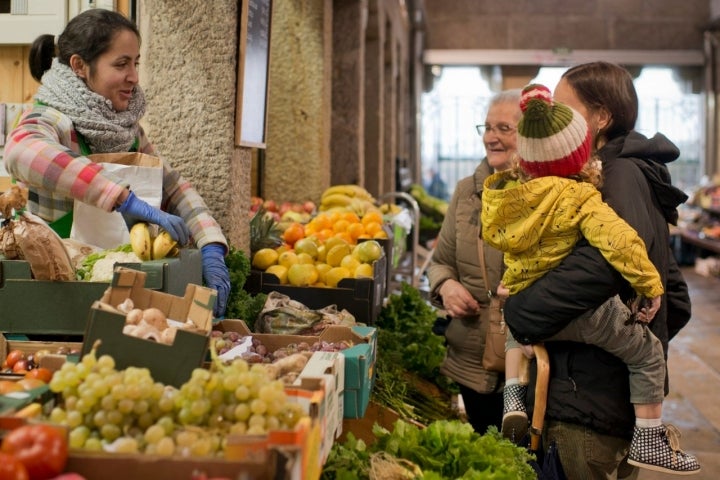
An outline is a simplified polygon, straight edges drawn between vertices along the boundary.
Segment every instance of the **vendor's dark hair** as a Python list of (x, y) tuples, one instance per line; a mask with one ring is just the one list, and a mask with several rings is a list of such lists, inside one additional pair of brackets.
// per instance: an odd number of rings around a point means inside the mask
[(100, 8), (96, 8), (85, 11), (71, 19), (58, 39), (57, 49), (52, 35), (42, 35), (36, 38), (31, 46), (29, 56), (29, 65), (32, 76), (40, 83), (43, 73), (51, 67), (53, 57), (57, 56), (61, 63), (68, 65), (73, 54), (77, 54), (92, 68), (97, 57), (108, 50), (114, 37), (119, 31), (126, 30), (132, 31), (140, 40), (140, 33), (134, 22), (117, 12)]

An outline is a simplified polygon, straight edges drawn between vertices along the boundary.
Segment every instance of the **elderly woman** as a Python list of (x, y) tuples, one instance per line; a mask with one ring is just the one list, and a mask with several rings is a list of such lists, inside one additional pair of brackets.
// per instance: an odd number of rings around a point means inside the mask
[(520, 90), (508, 90), (497, 94), (491, 101), (484, 124), (478, 125), (487, 153), (473, 175), (458, 181), (439, 235), (428, 274), (433, 302), (453, 318), (446, 329), (447, 354), (440, 371), (458, 384), (464, 403), (469, 422), (478, 433), (483, 434), (491, 424), (500, 429), (503, 411), (502, 388), (504, 379), (501, 373), (484, 370), (482, 364), (483, 351), (489, 319), (489, 304), (488, 291), (495, 291), (502, 275), (503, 261), (501, 252), (487, 246), (483, 247), (489, 285), (485, 285), (480, 270), (478, 243), (480, 232), (479, 219), (483, 181), (494, 172), (508, 168), (516, 148), (516, 127), (521, 115), (519, 106)]

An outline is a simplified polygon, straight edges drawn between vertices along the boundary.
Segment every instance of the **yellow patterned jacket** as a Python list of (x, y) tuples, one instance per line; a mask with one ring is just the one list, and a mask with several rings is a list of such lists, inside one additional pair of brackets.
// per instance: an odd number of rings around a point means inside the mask
[(591, 183), (553, 176), (535, 178), (523, 184), (509, 178), (507, 172), (499, 172), (487, 178), (483, 189), (481, 218), (483, 237), (487, 243), (504, 252), (506, 267), (503, 282), (512, 295), (529, 286), (546, 272), (560, 264), (583, 235), (631, 285), (638, 294), (650, 298), (663, 294), (663, 286), (658, 272), (648, 257), (645, 244), (633, 228), (617, 215), (613, 209), (603, 202), (599, 191)]

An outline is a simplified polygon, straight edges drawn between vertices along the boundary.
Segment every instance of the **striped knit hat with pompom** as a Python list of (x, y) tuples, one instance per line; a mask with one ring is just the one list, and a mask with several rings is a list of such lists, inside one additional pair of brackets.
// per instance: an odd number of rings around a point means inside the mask
[(530, 177), (555, 176), (567, 177), (578, 174), (589, 159), (591, 148), (591, 136), (586, 122), (582, 115), (570, 107), (558, 102), (553, 102), (549, 89), (543, 85), (531, 84), (524, 88), (521, 95), (520, 105), (523, 115), (517, 127), (517, 151), (520, 158), (520, 166)]

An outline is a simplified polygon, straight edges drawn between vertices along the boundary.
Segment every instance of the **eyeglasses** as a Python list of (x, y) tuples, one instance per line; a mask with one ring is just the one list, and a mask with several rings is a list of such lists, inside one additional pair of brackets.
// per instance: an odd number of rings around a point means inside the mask
[(485, 124), (479, 124), (475, 126), (478, 134), (482, 136), (486, 133), (490, 132), (494, 132), (500, 136), (506, 136), (516, 131), (516, 127), (503, 123), (495, 125)]

